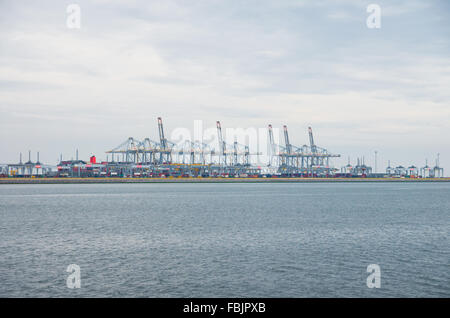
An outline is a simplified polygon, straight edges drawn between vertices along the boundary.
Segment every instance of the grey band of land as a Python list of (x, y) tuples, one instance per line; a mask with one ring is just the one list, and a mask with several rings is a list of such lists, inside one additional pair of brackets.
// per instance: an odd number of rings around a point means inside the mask
[(0, 184), (56, 184), (111, 183), (303, 183), (326, 182), (342, 182), (346, 183), (351, 182), (450, 182), (450, 178), (0, 178)]

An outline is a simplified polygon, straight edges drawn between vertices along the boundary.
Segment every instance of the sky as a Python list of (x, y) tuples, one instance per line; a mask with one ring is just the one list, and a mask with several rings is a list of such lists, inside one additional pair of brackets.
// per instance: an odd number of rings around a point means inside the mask
[[(28, 149), (32, 151), (32, 161), (39, 150), (41, 162), (55, 164), (60, 155), (67, 159), (74, 157), (77, 148), (81, 158), (86, 159), (93, 154), (106, 159), (105, 151), (114, 148), (129, 137), (158, 139), (157, 117), (163, 117), (167, 137), (178, 128), (194, 129), (194, 120), (203, 120), (203, 127), (213, 127), (218, 119), (224, 128), (266, 128), (268, 123), (278, 128), (288, 125), (291, 144), (300, 146), (308, 143), (307, 127), (313, 127), (316, 144), (342, 156), (334, 161), (337, 168), (364, 155), (366, 164), (374, 165), (374, 152), (378, 153), (378, 171), (383, 170), (389, 159), (392, 165), (415, 165), (434, 164), (438, 153), (448, 176), (450, 167), (450, 1), (399, 1), (301, 0), (209, 1), (131, 1), (127, 0), (65, 1), (16, 1), (0, 0), (0, 163), (18, 162), (20, 151), (27, 160)], [(367, 8), (372, 2), (381, 8), (381, 28), (368, 28), (366, 22), (369, 15)], [(80, 7), (80, 28), (69, 28), (67, 6), (74, 3)]]

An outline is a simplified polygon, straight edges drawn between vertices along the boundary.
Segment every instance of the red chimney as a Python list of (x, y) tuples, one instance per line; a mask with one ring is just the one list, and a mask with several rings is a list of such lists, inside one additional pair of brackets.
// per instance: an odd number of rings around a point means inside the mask
[(95, 164), (96, 163), (96, 159), (95, 155), (90, 157), (90, 162), (91, 164)]

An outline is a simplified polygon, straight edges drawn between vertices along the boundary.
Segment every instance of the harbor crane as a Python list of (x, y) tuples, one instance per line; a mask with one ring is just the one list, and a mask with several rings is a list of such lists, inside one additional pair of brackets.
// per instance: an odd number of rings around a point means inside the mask
[(279, 158), (278, 156), (278, 152), (279, 146), (275, 144), (273, 133), (273, 128), (271, 124), (269, 124), (268, 127), (268, 131), (269, 145), (268, 150), (269, 154), (269, 159), (268, 166), (271, 166), (278, 165), (278, 161), (275, 162), (275, 158)]
[(216, 124), (218, 137), (219, 149), (219, 164), (227, 165), (227, 155), (226, 144), (224, 140), (223, 139), (222, 130), (220, 121), (217, 121)]
[(173, 144), (172, 142), (169, 148), (169, 143), (167, 139), (165, 138), (162, 119), (161, 117), (158, 117), (158, 128), (160, 140), (160, 152), (159, 150), (160, 156), (160, 164), (171, 163), (172, 161), (172, 150)]

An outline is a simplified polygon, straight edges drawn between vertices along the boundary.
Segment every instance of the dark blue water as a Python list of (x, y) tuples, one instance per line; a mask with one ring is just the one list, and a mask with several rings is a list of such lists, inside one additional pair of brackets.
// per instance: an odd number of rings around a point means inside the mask
[[(0, 297), (84, 297), (88, 296), (125, 297), (419, 297), (450, 297), (450, 183), (363, 183), (280, 184), (121, 184), (77, 185), (0, 185)], [(66, 285), (68, 264), (78, 264), (81, 269), (81, 289), (69, 289)], [(366, 284), (368, 264), (378, 264), (381, 269), (381, 289), (369, 289)]]

